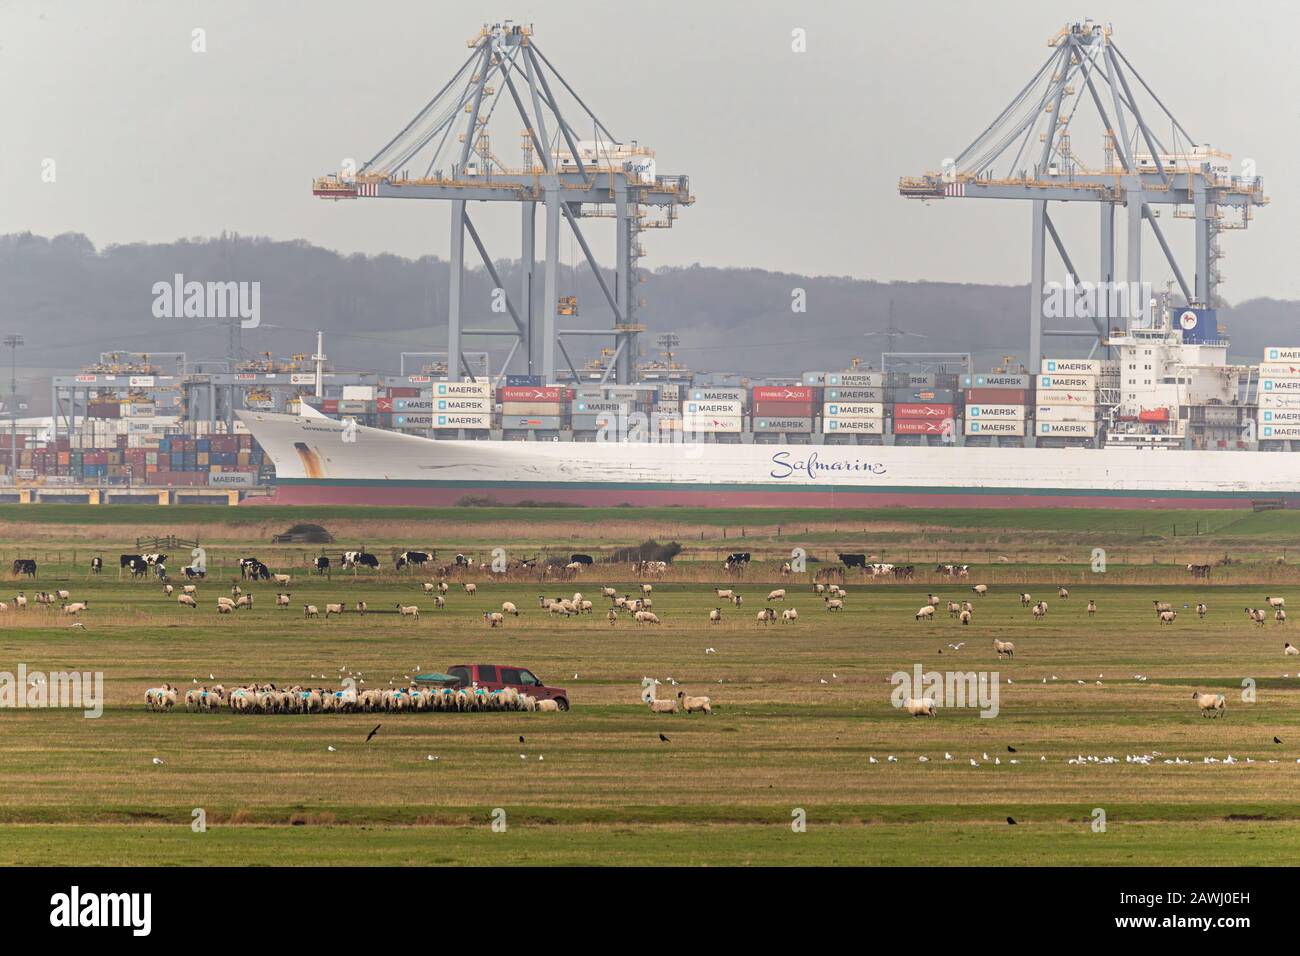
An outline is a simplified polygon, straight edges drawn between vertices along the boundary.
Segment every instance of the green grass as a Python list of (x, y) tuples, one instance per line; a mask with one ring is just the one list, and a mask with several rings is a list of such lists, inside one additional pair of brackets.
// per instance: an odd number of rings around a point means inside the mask
[[(706, 612), (719, 603), (705, 585), (656, 582), (653, 597), (662, 627), (609, 626), (600, 614), (562, 622), (541, 614), (537, 594), (599, 593), (599, 568), (580, 583), (483, 583), (473, 599), (453, 587), (446, 611), (435, 612), (413, 578), (350, 576), (295, 581), (292, 611), (274, 610), (272, 586), (255, 585), (257, 607), (237, 617), (218, 617), (213, 606), (225, 583), (201, 584), (199, 611), (182, 611), (155, 586), (65, 569), (74, 598), (90, 598), (82, 630), (44, 609), (0, 615), (0, 668), (103, 670), (108, 704), (99, 720), (54, 710), (0, 710), (0, 863), (405, 863), (1078, 864), (1284, 863), (1295, 858), (1300, 840), (1300, 661), (1281, 655), (1290, 626), (1252, 627), (1240, 610), (1276, 593), (1300, 607), (1300, 584), (1123, 586), (1096, 583), (1080, 571), (1047, 567), (1027, 590), (1051, 603), (1047, 620), (1035, 623), (1007, 585), (978, 600), (963, 586), (850, 583), (845, 611), (828, 614), (806, 583), (785, 583), (801, 621), (764, 627), (753, 620), (771, 584), (738, 584), (747, 601), (712, 627)], [(186, 687), (194, 680), (330, 683), (308, 676), (360, 670), (373, 687), (415, 672), (471, 661), (521, 664), (570, 692), (574, 709), (566, 714), (206, 715), (144, 712), (143, 690), (165, 680)], [(998, 671), (999, 717), (947, 708), (935, 719), (911, 719), (890, 705), (890, 675), (923, 665), (924, 670)], [(637, 700), (643, 674), (713, 698), (714, 715), (653, 716)], [(426, 612), (418, 624), (386, 613), (305, 622), (301, 604), (360, 600), (375, 610), (415, 602)], [(941, 612), (931, 625), (912, 620), (927, 591), (976, 602), (975, 620), (964, 628)], [(1203, 720), (1190, 698), (1194, 690), (1223, 692), (1230, 702), (1223, 719)], [(493, 631), (479, 617), (507, 599), (523, 613)], [(1154, 598), (1172, 601), (1182, 611), (1175, 626), (1160, 627), (1150, 609)], [(1192, 764), (1127, 765), (1125, 755), (1154, 752)], [(508, 832), (492, 833), (488, 817), (496, 806), (507, 811)], [(1116, 765), (1071, 765), (1078, 754), (1118, 757)], [(997, 660), (992, 638), (1015, 641), (1015, 658)], [(208, 812), (208, 833), (190, 833), (191, 810)], [(1091, 811), (1107, 810), (1107, 833), (1091, 832)], [(806, 809), (808, 832), (792, 833), (789, 815)], [(1199, 600), (1212, 608), (1204, 622), (1181, 605)], [(1241, 701), (1242, 678), (1255, 681), (1257, 701)], [(1232, 753), (1241, 763), (1205, 765), (1201, 758)], [(1070, 600), (1055, 598), (1056, 579), (1070, 581)], [(1090, 596), (1100, 604), (1095, 620), (1083, 613)]]

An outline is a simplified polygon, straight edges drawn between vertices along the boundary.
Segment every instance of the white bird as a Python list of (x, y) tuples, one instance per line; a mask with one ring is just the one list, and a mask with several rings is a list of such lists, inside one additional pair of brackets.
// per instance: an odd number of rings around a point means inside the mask
[(832, 678), (834, 679), (838, 679), (838, 675), (837, 674), (833, 672), (832, 674)]
[(1000, 757), (996, 757), (995, 760), (995, 765), (1000, 765), (1001, 761), (1000, 762)]
[(887, 758), (888, 762), (897, 762), (897, 758), (895, 756), (891, 755)]
[(970, 759), (970, 765), (973, 767), (977, 767), (981, 765), (973, 758)]
[(989, 759), (987, 752), (983, 752), (982, 755), (982, 759), (986, 761)]
[(929, 758), (923, 755), (918, 757), (918, 762), (924, 763), (929, 762)]
[(538, 760), (540, 761), (544, 761), (544, 757), (543, 755), (539, 755)]
[(575, 672), (573, 679), (575, 680), (579, 679), (579, 677), (578, 673)]
[(712, 654), (717, 652), (714, 648), (710, 647), (711, 648), (706, 648), (705, 653), (708, 654)]
[(426, 760), (431, 761), (435, 761), (439, 759), (437, 756), (430, 754), (426, 756)]
[(162, 765), (164, 762), (160, 757), (154, 757), (152, 761), (154, 765)]
[(85, 624), (81, 622), (76, 622), (69, 626), (73, 628), (83, 629), (85, 628)]
[(950, 752), (945, 752), (945, 760), (952, 760), (953, 758)]
[(329, 745), (327, 748), (328, 752), (336, 752), (336, 748), (332, 745)]
[(1020, 760), (1015, 758), (1011, 758), (1009, 761), (1010, 764), (1019, 764)]
[[(874, 764), (878, 763), (878, 759), (873, 756), (869, 756), (869, 763)], [(1300, 760), (1296, 761), (1300, 763)]]
[(826, 685), (830, 682), (827, 681), (823, 678), (819, 679), (819, 680), (822, 685)]
[(525, 754), (520, 754), (520, 759), (524, 759), (525, 760), (527, 759)]

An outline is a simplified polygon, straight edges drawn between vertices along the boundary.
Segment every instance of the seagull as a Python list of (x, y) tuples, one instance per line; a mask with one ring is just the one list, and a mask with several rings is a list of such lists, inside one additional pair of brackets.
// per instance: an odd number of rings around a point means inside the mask
[(544, 761), (544, 757), (543, 755), (539, 755), (538, 760), (540, 761)]
[(832, 678), (834, 679), (838, 679), (838, 675), (837, 674), (833, 672), (832, 674)]
[(85, 628), (85, 624), (81, 622), (76, 622), (69, 626), (73, 627), (71, 628), (83, 629)]
[(819, 679), (821, 685), (826, 685), (829, 683), (826, 679), (822, 678)]
[(440, 757), (430, 754), (426, 756), (426, 760), (431, 761), (437, 761)]
[(889, 762), (897, 762), (897, 758), (893, 755), (889, 755), (887, 758), (888, 763)]
[(924, 763), (929, 762), (929, 758), (923, 755), (918, 757), (918, 762)]
[(579, 679), (579, 677), (578, 673), (575, 672), (573, 679), (575, 680)]
[(519, 755), (521, 760), (526, 760), (527, 758), (525, 754), (521, 754)]
[(375, 735), (382, 725), (377, 725), (368, 735), (365, 742), (369, 742)]
[(951, 753), (947, 752), (944, 753), (945, 760), (949, 760), (949, 761), (953, 759)]
[(328, 752), (336, 752), (336, 748), (332, 745), (329, 745), (327, 748)]
[(973, 767), (977, 767), (981, 765), (973, 758), (970, 759), (970, 765)]
[(879, 761), (873, 756), (869, 756), (869, 763), (874, 764), (878, 763)]
[(710, 647), (711, 648), (706, 648), (705, 653), (708, 654), (713, 654), (717, 652), (714, 648)]
[(154, 765), (162, 765), (164, 762), (160, 757), (154, 757), (152, 761)]
[(988, 752), (983, 752), (982, 755), (982, 759), (986, 761), (990, 759), (988, 754), (986, 753)]

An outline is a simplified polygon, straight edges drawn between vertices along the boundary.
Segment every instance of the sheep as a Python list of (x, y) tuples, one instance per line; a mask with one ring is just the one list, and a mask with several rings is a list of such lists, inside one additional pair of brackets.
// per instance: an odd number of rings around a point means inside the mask
[(923, 716), (936, 717), (937, 715), (936, 706), (934, 700), (927, 698), (909, 698), (904, 699), (904, 709), (913, 717)]
[(756, 618), (757, 623), (763, 624), (770, 623), (775, 623), (776, 615), (774, 609), (768, 608), (764, 608), (757, 613)]
[(517, 617), (519, 614), (518, 610), (512, 602), (506, 601), (501, 605), (501, 611), (506, 614), (510, 614)]
[(1202, 619), (1206, 616), (1208, 609), (1207, 605), (1202, 602), (1196, 605), (1196, 610), (1199, 618)]
[(236, 602), (231, 598), (224, 596), (218, 596), (216, 600), (218, 605), (225, 605), (233, 608)]
[(318, 608), (314, 605), (310, 604), (306, 604), (304, 607), (304, 618), (317, 618), (319, 614)]
[(541, 712), (558, 712), (560, 708), (557, 701), (549, 699), (536, 701), (536, 711)]
[(1173, 624), (1177, 616), (1177, 611), (1169, 610), (1171, 611), (1162, 611), (1159, 615), (1159, 622), (1161, 625), (1168, 624)]
[(934, 618), (934, 606), (927, 604), (918, 610), (915, 615), (915, 620), (919, 622), (923, 620), (930, 621)]
[(233, 603), (217, 603), (217, 609), (219, 614), (233, 614), (235, 609)]
[(1095, 601), (1096, 600), (1090, 599), (1087, 606), (1086, 611), (1089, 616), (1095, 615), (1097, 608)]
[(146, 707), (150, 710), (159, 710), (168, 711), (175, 705), (177, 698), (177, 690), (169, 684), (164, 684), (160, 687), (146, 689), (145, 697)]
[(716, 598), (729, 600), (733, 598), (735, 591), (732, 589), (723, 589), (714, 587)]
[(1028, 593), (1021, 593), (1019, 598), (1021, 607), (1026, 607), (1030, 606), (1032, 602), (1032, 596)]
[(192, 584), (182, 585), (182, 590), (184, 594), (193, 595), (197, 593), (197, 586)]
[(56, 590), (55, 595), (57, 599), (64, 601), (70, 600), (70, 591), (59, 589), (61, 590)]
[(182, 594), (177, 597), (177, 603), (182, 606), (193, 608), (197, 608), (197, 603), (194, 597), (189, 594)]
[(1279, 624), (1285, 624), (1286, 620), (1286, 611), (1282, 608), (1277, 608), (1275, 615), (1275, 621)]
[(490, 627), (494, 628), (504, 623), (504, 615), (500, 612), (484, 612), (483, 619), (488, 623)]
[(400, 614), (405, 617), (419, 618), (419, 607), (414, 605), (405, 606), (397, 603), (396, 607)]
[(646, 583), (640, 585), (641, 592), (646, 595), (650, 594), (653, 590), (653, 585)]
[(971, 587), (971, 591), (978, 596), (984, 596), (988, 591), (988, 586), (984, 584), (979, 584)]
[(1270, 608), (1285, 608), (1285, 599), (1280, 597), (1266, 597), (1265, 600)]
[(472, 595), (476, 594), (477, 586), (474, 582), (466, 582), (463, 586), (464, 592), (467, 594)]
[[(588, 599), (584, 599), (579, 603), (578, 610), (581, 613), (592, 613), (594, 609), (593, 602)], [(645, 602), (648, 607), (650, 602)]]
[(1157, 615), (1162, 612), (1172, 610), (1172, 605), (1168, 602), (1153, 601), (1154, 610)]
[(10, 610), (9, 604), (5, 602), (0, 602), (0, 612), (6, 612)]
[(962, 609), (961, 605), (957, 602), (948, 601), (947, 608), (950, 617), (956, 617), (961, 613)]
[(786, 595), (786, 589), (777, 589), (772, 591), (768, 594), (767, 599), (769, 602), (774, 601), (779, 601), (784, 602)]
[(61, 607), (61, 613), (68, 615), (76, 615), (88, 608), (88, 601), (84, 601), (65, 604)]
[(327, 603), (325, 606), (325, 615), (326, 619), (335, 614), (340, 616), (344, 614), (345, 610), (345, 603)]
[(276, 594), (276, 606), (286, 608), (289, 606), (291, 594), (287, 592), (282, 592)]
[(962, 610), (970, 611), (973, 615), (974, 605), (969, 601), (963, 601), (961, 605)]
[(1013, 642), (1008, 641), (1004, 642), (994, 638), (993, 645), (999, 658), (1005, 656), (1009, 657), (1014, 656), (1015, 647)]
[(647, 703), (651, 713), (675, 714), (678, 712), (678, 699), (673, 699), (667, 700), (652, 700)]
[(567, 617), (571, 616), (571, 612), (566, 605), (560, 602), (554, 602), (547, 605), (548, 613)]
[(612, 608), (607, 612), (607, 619), (610, 626), (615, 626), (618, 619), (617, 611)]
[(826, 611), (841, 611), (844, 606), (844, 602), (839, 599), (828, 599), (825, 601)]
[(696, 712), (701, 712), (707, 715), (711, 715), (711, 700), (708, 696), (694, 697), (690, 697), (686, 696), (684, 691), (679, 691), (677, 700), (681, 701), (682, 709), (688, 714)]
[(605, 598), (613, 599), (617, 597), (617, 590), (612, 587), (602, 587), (600, 592), (602, 597)]
[(960, 623), (964, 626), (969, 624), (972, 618), (972, 612), (967, 609), (963, 609), (959, 616)]
[(444, 608), (446, 604), (445, 598), (441, 595), (436, 595), (434, 599), (435, 603), (435, 608), (440, 609)]
[(731, 599), (733, 604), (738, 607), (743, 603), (743, 597), (740, 593), (735, 593)]
[(437, 588), (439, 593), (445, 595), (449, 590), (449, 584), (445, 581), (440, 581)]
[(1226, 710), (1226, 701), (1223, 694), (1202, 694), (1198, 692), (1193, 692), (1192, 697), (1196, 702), (1203, 717), (1218, 717)]
[(937, 607), (940, 603), (941, 599), (937, 596), (932, 594), (927, 594), (928, 602), (931, 607)]
[(1046, 616), (1047, 610), (1047, 605), (1045, 601), (1040, 601), (1033, 606), (1032, 613), (1035, 620), (1039, 620)]
[(230, 591), (232, 597), (237, 598), (243, 594), (242, 588), (236, 584), (231, 587)]
[(283, 574), (277, 573), (272, 576), (273, 583), (280, 585), (287, 586), (292, 583), (292, 574)]
[(174, 594), (174, 587), (170, 584), (166, 584), (163, 588), (163, 592), (165, 596), (170, 597)]
[(241, 595), (236, 601), (234, 605), (235, 609), (245, 608), (252, 609), (254, 602), (254, 597), (251, 593), (245, 595)]
[(719, 624), (722, 620), (722, 613), (720, 608), (715, 608), (709, 612), (708, 619), (711, 624)]
[(819, 594), (823, 594), (826, 590), (826, 586), (821, 583), (816, 583), (813, 585), (814, 593)]
[(26, 609), (28, 606), (28, 601), (25, 595), (20, 592), (14, 599), (15, 609)]
[(650, 611), (636, 611), (633, 618), (640, 623), (645, 623), (659, 625), (661, 622), (657, 615)]
[(1263, 627), (1265, 620), (1265, 613), (1263, 610), (1251, 608), (1244, 608), (1244, 611), (1251, 619), (1255, 623)]
[(782, 611), (782, 617), (783, 623), (787, 623), (797, 621), (798, 617), (798, 612), (796, 608), (788, 608)]
[(1068, 589), (1063, 586), (1058, 588), (1058, 597), (1061, 599), (1068, 599), (1069, 595)]
[(1284, 656), (1296, 656), (1300, 655), (1300, 650), (1288, 642), (1284, 643)]
[(424, 582), (422, 585), (422, 589), (425, 594), (430, 594), (434, 592), (436, 585), (432, 582)]

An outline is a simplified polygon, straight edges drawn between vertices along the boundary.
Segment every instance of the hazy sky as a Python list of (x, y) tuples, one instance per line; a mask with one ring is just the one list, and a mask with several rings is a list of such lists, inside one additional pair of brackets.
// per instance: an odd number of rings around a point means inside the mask
[[(447, 205), (394, 201), (322, 202), (309, 195), (312, 176), (335, 170), (344, 157), (368, 157), (400, 129), (466, 58), (466, 41), (484, 22), (507, 18), (534, 23), (537, 43), (620, 139), (637, 139), (657, 150), (659, 173), (689, 173), (697, 200), (672, 231), (648, 233), (646, 266), (696, 263), (883, 279), (1018, 283), (1027, 281), (1029, 203), (968, 200), (922, 204), (897, 197), (897, 176), (935, 168), (977, 136), (1047, 57), (1046, 40), (1069, 19), (1114, 21), (1116, 42), (1194, 137), (1256, 163), (1272, 200), (1247, 231), (1226, 234), (1223, 295), (1231, 301), (1262, 295), (1300, 298), (1296, 253), (1300, 191), (1291, 175), (1300, 152), (1300, 72), (1294, 64), (1300, 5), (1289, 0), (1247, 0), (1230, 4), (1170, 0), (1082, 5), (1051, 0), (884, 0), (880, 2), (721, 0), (510, 2), (192, 0), (0, 0), (0, 86), (6, 148), (0, 151), (0, 232), (84, 232), (98, 245), (233, 232), (315, 242), (345, 252), (447, 255)], [(1096, 263), (1095, 207), (1081, 205), (1055, 214), (1083, 272)], [(474, 213), (495, 256), (517, 256), (517, 214), (505, 208)], [(1165, 217), (1161, 222), (1191, 269), (1192, 223)], [(612, 259), (612, 230), (590, 229), (604, 261)], [(807, 53), (791, 52), (791, 30), (807, 30)], [(191, 30), (206, 30), (207, 53), (191, 52)], [(40, 180), (45, 159), (56, 160), (56, 182)]]

